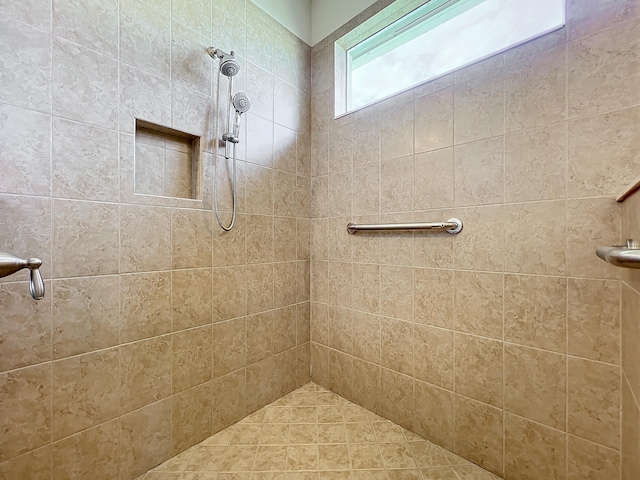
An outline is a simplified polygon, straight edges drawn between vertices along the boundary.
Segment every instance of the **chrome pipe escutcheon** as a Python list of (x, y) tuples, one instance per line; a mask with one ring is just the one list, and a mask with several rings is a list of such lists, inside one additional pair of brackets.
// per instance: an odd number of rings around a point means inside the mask
[(40, 300), (44, 298), (45, 290), (43, 279), (39, 269), (42, 264), (41, 260), (37, 258), (22, 259), (6, 252), (0, 252), (0, 278), (11, 275), (25, 268), (30, 269), (30, 277), (29, 288), (32, 298), (36, 300)]

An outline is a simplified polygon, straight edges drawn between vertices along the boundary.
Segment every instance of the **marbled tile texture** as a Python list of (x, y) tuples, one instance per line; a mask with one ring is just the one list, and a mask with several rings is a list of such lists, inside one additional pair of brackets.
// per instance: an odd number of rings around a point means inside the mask
[[(0, 280), (0, 479), (83, 479), (130, 480), (309, 381), (310, 375), (310, 222), (311, 196), (310, 48), (248, 0), (58, 0), (0, 1), (0, 220), (0, 251), (42, 258), (47, 296), (38, 303), (29, 298), (25, 272)], [(230, 234), (218, 228), (212, 209), (214, 161), (219, 163), (219, 195), (224, 221), (230, 218), (229, 166), (212, 141), (215, 124), (215, 82), (218, 64), (204, 52), (209, 45), (236, 51), (241, 68), (233, 90), (248, 92), (253, 108), (243, 117), (238, 155), (238, 223)], [(176, 137), (151, 135), (143, 130), (134, 136), (136, 118), (201, 137), (201, 178), (193, 178), (192, 145)]]
[[(640, 4), (637, 0), (567, 1), (566, 28), (364, 109), (333, 120), (332, 42), (390, 2), (380, 2), (312, 48), (312, 97), (311, 324), (313, 380), (510, 480), (614, 480), (638, 478), (640, 363), (640, 276), (621, 286), (622, 271), (596, 258), (595, 248), (640, 235), (638, 205), (627, 216), (636, 227), (621, 229), (621, 208), (615, 197), (640, 176), (640, 120), (638, 80), (640, 76)], [(466, 222), (459, 236), (414, 233), (344, 234), (344, 222), (440, 221), (455, 216)]]
[[(625, 216), (624, 230), (615, 196), (638, 176), (640, 7), (637, 0), (568, 1), (565, 29), (334, 121), (333, 41), (391, 2), (382, 0), (311, 49), (248, 0), (56, 0), (0, 1), (0, 7), (0, 127), (0, 225), (0, 249), (42, 258), (48, 296), (37, 305), (28, 298), (23, 273), (0, 281), (0, 478), (132, 479), (309, 381), (311, 365), (315, 382), (511, 480), (612, 480), (640, 478), (639, 279), (596, 259), (593, 248), (639, 234), (637, 198)], [(238, 167), (238, 224), (229, 235), (218, 228), (212, 211), (213, 165), (218, 163), (221, 216), (229, 221), (229, 166), (214, 143), (216, 65), (203, 51), (210, 44), (237, 52), (241, 68), (235, 87), (249, 93), (254, 107), (243, 118)], [(201, 136), (203, 144), (200, 198), (182, 182), (190, 167), (179, 144), (168, 147), (134, 141), (135, 117)], [(414, 234), (346, 235), (345, 222), (441, 221), (456, 215), (466, 223), (459, 236)], [(337, 468), (372, 458), (371, 446), (308, 449), (304, 432), (296, 430), (295, 467)], [(389, 479), (421, 477), (396, 471), (421, 453), (402, 447), (383, 447), (373, 461), (386, 466)], [(247, 463), (289, 465), (276, 443), (261, 451), (239, 446), (233, 453), (235, 470)], [(473, 467), (460, 466), (451, 471), (422, 471), (423, 479), (480, 479)], [(237, 478), (214, 471), (186, 473), (185, 480)], [(178, 478), (172, 471), (150, 473), (151, 478)], [(332, 439), (341, 433), (325, 427), (316, 433)], [(352, 434), (366, 441), (367, 427)], [(378, 478), (376, 472), (350, 478)], [(308, 412), (295, 410), (301, 423)]]

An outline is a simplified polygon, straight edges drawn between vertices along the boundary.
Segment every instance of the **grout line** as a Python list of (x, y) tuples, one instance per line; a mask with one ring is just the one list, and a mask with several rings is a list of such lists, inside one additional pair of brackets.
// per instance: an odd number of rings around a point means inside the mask
[[(564, 43), (565, 69), (565, 117), (567, 120), (567, 128), (564, 129), (564, 175), (565, 179), (564, 183), (565, 197), (567, 198), (569, 194), (569, 186), (570, 180), (569, 173), (569, 116), (568, 114), (569, 104), (568, 51), (567, 42)], [(564, 361), (565, 373), (565, 420), (564, 431), (569, 432), (569, 416), (570, 412), (569, 405), (570, 384), (569, 369), (569, 358), (567, 354)], [(570, 309), (569, 298), (569, 277), (567, 277), (565, 288), (565, 320), (564, 324), (565, 342), (565, 352), (569, 354), (569, 313)], [(568, 206), (568, 199), (565, 200), (564, 223), (565, 227), (564, 244), (564, 252), (565, 268), (568, 268), (568, 260), (569, 236), (566, 228), (569, 219)], [(565, 478), (569, 478), (569, 445), (568, 436), (565, 435), (564, 451), (565, 459)]]
[[(452, 93), (452, 141), (453, 145), (449, 148), (452, 148), (453, 192), (453, 205), (457, 205), (456, 191), (455, 187), (456, 183), (455, 152), (456, 148), (455, 144), (456, 130), (456, 91), (455, 82), (451, 87)], [(452, 281), (452, 317), (450, 320), (451, 331), (455, 332), (457, 326), (456, 291), (456, 276), (455, 271), (457, 267), (456, 262), (457, 255), (456, 254), (458, 241), (455, 237), (452, 242), (452, 265), (453, 271), (451, 275)], [(452, 436), (453, 451), (458, 452), (457, 437), (456, 433), (458, 429), (456, 410), (457, 403), (455, 394), (452, 394), (452, 423), (453, 427)], [(452, 369), (452, 391), (455, 392), (458, 388), (457, 383), (456, 350), (456, 336), (454, 332), (452, 335), (453, 360)], [(459, 210), (455, 206), (453, 212), (454, 216), (459, 216)]]
[(631, 384), (625, 372), (623, 372), (623, 381), (627, 386), (631, 394), (631, 397), (635, 404), (636, 408), (640, 410), (640, 396), (637, 396), (636, 392), (631, 388)]
[[(620, 370), (620, 378), (619, 382), (620, 388), (620, 396), (619, 423), (620, 427), (619, 429), (618, 448), (621, 453), (623, 450), (623, 404), (622, 400), (625, 378), (625, 374), (623, 366), (623, 346), (624, 344), (622, 328), (624, 315), (623, 306), (623, 295), (622, 280), (618, 280), (619, 308), (619, 314), (618, 318), (619, 320), (618, 343), (619, 349), (618, 353), (619, 355), (618, 359)], [(619, 219), (620, 223), (620, 231), (622, 234), (622, 214)], [(622, 460), (619, 465), (622, 469)], [(622, 470), (620, 470), (620, 479), (622, 474)], [(632, 392), (631, 391), (633, 397), (633, 390)]]
[[(124, 207), (118, 206), (118, 242), (119, 256), (118, 279), (118, 310), (119, 314), (118, 329), (118, 345), (121, 345), (122, 329), (121, 313), (123, 308), (122, 293), (122, 280), (121, 276), (122, 268), (122, 226), (121, 211)], [(118, 21), (117, 37), (118, 63), (118, 115), (117, 124), (119, 133), (121, 128), (121, 103), (122, 93), (121, 74), (122, 70), (121, 53), (121, 34), (122, 7), (120, 1), (118, 1), (117, 9)], [(122, 198), (122, 180), (121, 176), (122, 168), (122, 134), (118, 133), (117, 138), (117, 142), (118, 150), (117, 154), (118, 160), (118, 203)], [(123, 441), (121, 416), (119, 415), (117, 420), (118, 424), (118, 477), (122, 480), (123, 473), (121, 468), (123, 455), (122, 448)], [(122, 378), (122, 358), (121, 349), (118, 347), (117, 353), (118, 357), (118, 379)], [(120, 404), (118, 410), (120, 415), (122, 397), (121, 380), (118, 383), (118, 400)], [(135, 151), (134, 152), (134, 183), (135, 186)], [(133, 137), (135, 150), (135, 124)]]
[[(47, 32), (50, 42), (49, 57), (51, 68), (49, 99), (50, 105), (49, 116), (50, 114), (49, 123), (50, 132), (49, 139), (49, 169), (50, 177), (49, 181), (48, 202), (50, 207), (51, 215), (49, 222), (51, 234), (48, 244), (49, 248), (49, 258), (51, 269), (51, 275), (53, 275), (54, 240), (55, 216), (55, 203), (53, 199), (54, 169), (54, 119), (53, 115), (54, 109), (54, 101), (53, 92), (54, 74), (53, 33), (54, 27), (53, 10), (53, 6), (51, 1), (50, 21), (51, 31)], [(50, 299), (50, 359), (54, 359), (54, 343), (53, 341), (55, 332), (54, 327), (54, 305), (53, 296)], [(50, 480), (53, 480), (54, 471), (53, 464), (53, 428), (50, 427), (50, 431), (48, 437), (48, 442), (50, 446), (49, 456), (50, 476)], [(50, 388), (52, 392), (54, 387), (53, 368), (52, 361), (49, 365), (49, 374)], [(53, 423), (53, 394), (50, 394), (48, 405), (50, 418)], [(49, 282), (50, 295), (53, 295), (53, 282)]]
[(507, 344), (505, 341), (505, 313), (506, 283), (505, 278), (507, 277), (503, 275), (502, 280), (502, 366), (502, 425), (503, 435), (502, 439), (503, 457), (501, 476), (505, 476), (506, 469), (507, 451), (506, 447), (507, 443), (506, 420), (506, 414), (507, 410), (506, 405), (506, 395), (505, 352)]
[[(455, 395), (487, 406), (497, 410), (502, 410), (510, 415), (516, 416), (536, 424), (559, 432), (577, 437), (595, 444), (600, 445), (592, 440), (580, 437), (565, 430), (560, 429), (523, 416), (511, 411), (504, 410), (504, 407), (497, 407), (460, 393), (426, 381), (418, 379), (414, 379), (424, 383), (425, 383), (435, 388), (450, 392)], [(387, 370), (403, 376), (404, 377), (411, 378), (410, 376), (387, 367), (386, 366), (378, 365), (381, 370)], [(336, 352), (346, 355), (351, 356), (332, 347), (320, 344), (323, 347)], [(362, 361), (369, 364), (376, 365), (369, 361), (368, 360), (360, 359)], [(615, 451), (615, 448), (605, 447)]]
[[(208, 327), (231, 322), (246, 318), (247, 316), (258, 315), (257, 313), (250, 315), (244, 315), (211, 323), (207, 323), (191, 327), (176, 331), (170, 331), (155, 336), (138, 339), (98, 349), (36, 363), (18, 367), (2, 371), (0, 375), (10, 374), (18, 371), (34, 367), (42, 366), (48, 364), (60, 363), (72, 359), (104, 352), (111, 350), (119, 349), (122, 347), (158, 339), (172, 336), (178, 333), (188, 332)], [(302, 305), (310, 302), (303, 302), (258, 313), (260, 315), (272, 312), (274, 313), (284, 309), (290, 308), (298, 305)], [(283, 353), (297, 347), (293, 347), (279, 353)]]
[[(399, 318), (392, 317), (384, 315), (350, 308), (345, 309), (368, 315), (372, 315), (382, 319), (397, 321), (401, 321), (405, 323), (412, 323), (440, 330), (451, 331), (456, 334), (475, 337), (496, 342), (501, 342), (508, 346), (512, 346), (534, 350), (550, 354), (566, 356), (569, 358), (586, 361), (609, 366), (617, 367), (621, 366), (607, 362), (571, 354), (566, 352), (550, 350), (534, 346), (481, 335), (460, 330), (456, 330), (456, 327), (450, 328), (443, 327), (436, 325), (426, 324)], [(334, 306), (323, 302), (315, 300), (311, 302), (327, 306)], [(341, 309), (346, 307), (337, 307)], [(454, 276), (454, 284), (455, 282), (455, 274)], [(565, 342), (569, 341), (565, 338)]]
[[(170, 448), (172, 453), (174, 452), (176, 441), (174, 437), (174, 419), (173, 415), (175, 394), (180, 392), (174, 392), (174, 349), (175, 335), (171, 334), (169, 338), (170, 360), (169, 385), (170, 411), (169, 416), (171, 432), (170, 431), (171, 444)], [(171, 96), (173, 100), (173, 11), (173, 2), (176, 0), (170, 0), (169, 5), (169, 83), (171, 87)], [(171, 333), (174, 331), (173, 286), (174, 275), (173, 272), (169, 275), (169, 299), (170, 309), (169, 316)], [(170, 238), (171, 266), (175, 266), (173, 249), (174, 243), (174, 218), (173, 207), (170, 216)], [(163, 192), (165, 192), (167, 187), (167, 155), (166, 140), (163, 138)], [(173, 103), (171, 100), (170, 105), (170, 122), (173, 127)], [(209, 247), (212, 248), (213, 241)], [(210, 251), (210, 258), (212, 257)]]

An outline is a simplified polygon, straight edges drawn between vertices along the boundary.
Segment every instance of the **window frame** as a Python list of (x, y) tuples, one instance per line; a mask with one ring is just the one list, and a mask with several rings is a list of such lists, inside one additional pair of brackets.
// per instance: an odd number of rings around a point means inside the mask
[[(335, 105), (334, 118), (339, 118), (413, 89), (422, 85), (436, 80), (457, 71), (554, 32), (561, 30), (566, 27), (566, 0), (559, 0), (562, 4), (562, 17), (560, 25), (541, 32), (535, 35), (446, 71), (427, 78), (407, 87), (364, 104), (356, 107), (352, 107), (352, 75), (353, 61), (350, 52), (380, 34), (383, 40), (386, 36), (381, 32), (395, 30), (394, 25), (404, 28), (414, 23), (437, 16), (441, 12), (446, 15), (447, 11), (451, 12), (451, 7), (468, 5), (467, 9), (450, 16), (450, 19), (482, 3), (485, 0), (396, 0), (396, 1), (349, 32), (334, 42), (335, 76)], [(431, 2), (434, 7), (423, 14), (415, 13)], [(385, 42), (378, 42), (369, 51), (374, 50)], [(394, 41), (395, 35), (385, 35)], [(401, 45), (413, 39), (397, 43)], [(389, 51), (398, 46), (390, 46)]]

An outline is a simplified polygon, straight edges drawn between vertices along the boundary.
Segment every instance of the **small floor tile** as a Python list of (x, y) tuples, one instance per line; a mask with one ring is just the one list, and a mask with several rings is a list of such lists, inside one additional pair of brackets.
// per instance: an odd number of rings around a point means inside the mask
[(199, 444), (161, 464), (135, 480), (502, 480), (497, 476), (397, 425), (313, 383), (308, 383), (303, 387), (260, 409), (238, 423), (206, 439)]

